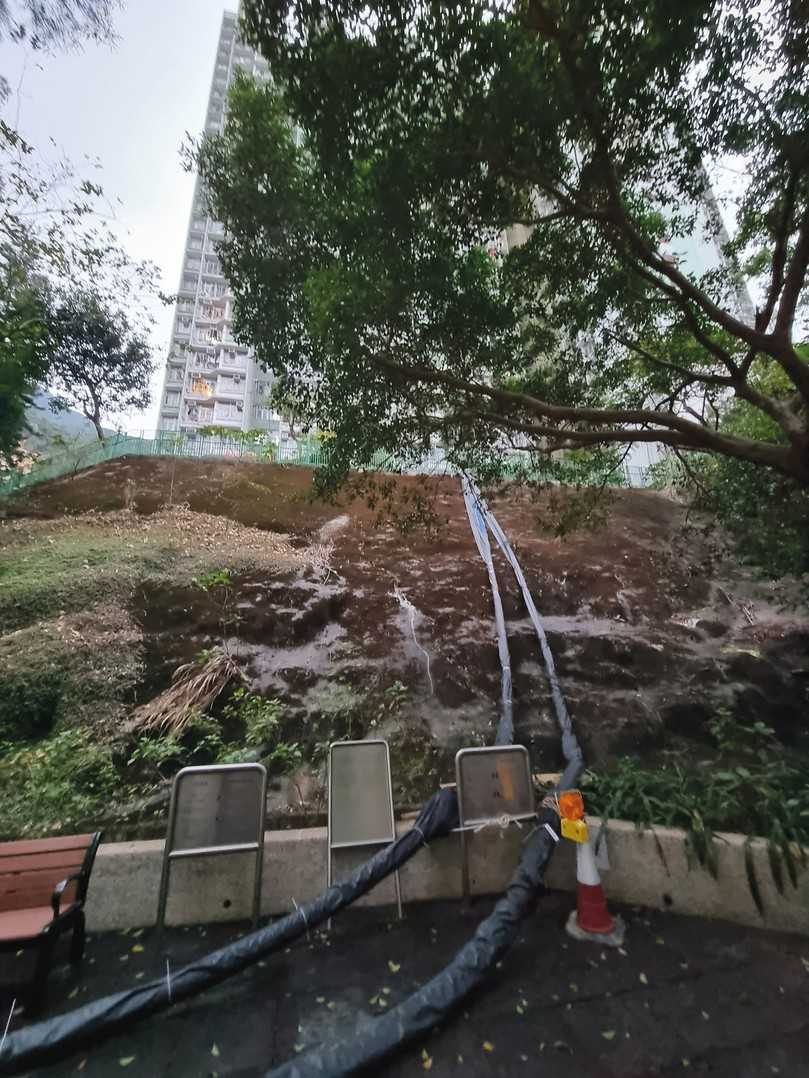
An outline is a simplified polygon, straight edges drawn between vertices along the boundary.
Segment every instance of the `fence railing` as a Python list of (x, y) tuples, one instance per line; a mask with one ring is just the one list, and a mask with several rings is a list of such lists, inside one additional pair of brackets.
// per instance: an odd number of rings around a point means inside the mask
[[(65, 449), (45, 460), (35, 462), (25, 469), (15, 469), (0, 476), (0, 496), (7, 496), (50, 480), (74, 474), (107, 461), (127, 456), (141, 456), (258, 461), (266, 461), (316, 468), (327, 464), (329, 451), (328, 445), (309, 440), (279, 446), (271, 442), (224, 435), (184, 435), (169, 431), (151, 433), (110, 435), (103, 443), (97, 440)], [(452, 474), (456, 471), (448, 462), (441, 449), (434, 449), (415, 465), (401, 461), (383, 451), (377, 452), (366, 465), (371, 470), (428, 474)], [(606, 480), (611, 485), (639, 487), (648, 486), (650, 479), (646, 469), (624, 465)], [(577, 481), (574, 473), (567, 479), (535, 465), (525, 469), (525, 458), (516, 458), (506, 463), (506, 472), (521, 473), (530, 478)], [(603, 483), (603, 477), (582, 477), (581, 482)]]
[(321, 445), (304, 442), (294, 445), (277, 446), (267, 442), (217, 436), (189, 438), (169, 431), (159, 431), (153, 434), (114, 434), (101, 442), (97, 440), (65, 449), (44, 460), (37, 461), (25, 468), (14, 469), (0, 476), (0, 496), (12, 494), (52, 479), (74, 474), (107, 461), (127, 456), (177, 457), (194, 459), (211, 458), (234, 460), (266, 460), (311, 467), (317, 467), (324, 463), (324, 449)]

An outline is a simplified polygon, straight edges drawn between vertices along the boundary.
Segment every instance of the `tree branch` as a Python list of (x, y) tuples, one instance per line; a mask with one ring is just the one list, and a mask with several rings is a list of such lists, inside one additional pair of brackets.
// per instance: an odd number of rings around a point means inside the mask
[(579, 448), (601, 444), (620, 444), (630, 442), (656, 442), (685, 450), (715, 452), (772, 467), (794, 478), (796, 474), (790, 466), (788, 448), (719, 434), (696, 424), (689, 424), (696, 433), (690, 437), (682, 432), (623, 428), (611, 428), (587, 431), (565, 430), (517, 420), (489, 410), (465, 408), (453, 414), (462, 420), (478, 419), (537, 438), (545, 439), (552, 444), (547, 447), (551, 451)]
[[(775, 445), (726, 435), (671, 413), (662, 413), (647, 409), (598, 409), (551, 405), (532, 396), (466, 381), (455, 376), (418, 365), (404, 366), (382, 355), (368, 356), (370, 363), (402, 378), (407, 382), (422, 381), (454, 389), (468, 397), (486, 397), (502, 405), (515, 405), (548, 420), (600, 424), (597, 430), (576, 430), (512, 418), (499, 412), (466, 408), (453, 414), (484, 418), (533, 437), (562, 440), (556, 448), (569, 448), (608, 443), (637, 442), (658, 442), (683, 448), (716, 452), (770, 466), (794, 478), (807, 482), (804, 466), (787, 445)], [(616, 428), (606, 425), (612, 423), (635, 424), (642, 429), (627, 427)]]
[[(794, 318), (799, 295), (804, 286), (809, 262), (809, 204), (802, 214), (798, 239), (786, 275), (776, 318), (775, 332), (784, 339), (784, 343), (791, 343)], [(809, 376), (809, 367), (806, 374)]]
[(756, 316), (756, 328), (763, 332), (767, 331), (779, 295), (783, 286), (790, 226), (794, 210), (795, 198), (799, 174), (798, 169), (792, 169), (784, 194), (783, 206), (775, 236), (775, 245), (773, 253), (771, 269), (771, 280), (764, 308)]
[(612, 332), (607, 330), (609, 335), (619, 343), (643, 356), (649, 362), (679, 374), (691, 381), (720, 386), (731, 387), (734, 383), (733, 378), (702, 371), (696, 372), (670, 361), (661, 360), (639, 344)]

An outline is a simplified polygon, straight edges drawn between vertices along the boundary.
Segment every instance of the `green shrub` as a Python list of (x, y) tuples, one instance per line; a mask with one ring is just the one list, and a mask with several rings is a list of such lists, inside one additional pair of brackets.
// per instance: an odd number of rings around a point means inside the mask
[(216, 762), (238, 762), (222, 758), (225, 751), (220, 723), (213, 717), (197, 712), (185, 725), (180, 736), (173, 733), (158, 735), (150, 732), (139, 737), (128, 758), (127, 765), (142, 770), (150, 780), (160, 782), (170, 777), (182, 767), (191, 764), (206, 764)]
[(28, 741), (43, 737), (49, 733), (58, 717), (65, 688), (65, 676), (62, 670), (41, 670), (23, 669), (0, 676), (0, 741), (15, 742)]
[(269, 746), (276, 736), (282, 713), (281, 703), (276, 699), (268, 699), (249, 692), (243, 687), (236, 690), (223, 711), (224, 718), (230, 720), (238, 720), (244, 723), (245, 727), (244, 741), (247, 746), (258, 748)]
[(115, 770), (109, 746), (101, 744), (86, 731), (72, 729), (59, 732), (33, 746), (5, 746), (6, 752), (0, 756), (0, 840), (94, 828), (109, 810), (110, 802), (121, 799), (121, 781)]
[(142, 766), (156, 778), (160, 780), (167, 778), (169, 773), (167, 765), (174, 765), (188, 752), (180, 743), (176, 736), (170, 734), (163, 736), (146, 736), (139, 738), (127, 761), (127, 766)]
[[(587, 808), (601, 818), (626, 818), (647, 829), (655, 825), (680, 827), (687, 832), (689, 853), (715, 875), (718, 867), (714, 834), (718, 831), (738, 832), (768, 840), (771, 870), (777, 887), (782, 891), (786, 874), (794, 885), (804, 858), (799, 848), (809, 846), (809, 786), (805, 761), (794, 760), (776, 739), (773, 730), (763, 723), (741, 724), (723, 712), (708, 725), (717, 750), (718, 761), (700, 768), (675, 764), (648, 769), (637, 759), (624, 758), (607, 771), (587, 773), (585, 777)], [(748, 843), (746, 854), (748, 881), (754, 899), (761, 910), (761, 900)]]

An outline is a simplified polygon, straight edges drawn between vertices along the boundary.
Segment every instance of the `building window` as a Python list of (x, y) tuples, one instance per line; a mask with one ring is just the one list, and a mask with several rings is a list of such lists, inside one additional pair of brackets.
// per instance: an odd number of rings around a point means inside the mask
[(175, 407), (179, 406), (181, 393), (178, 391), (167, 391), (165, 395), (165, 404), (171, 407)]

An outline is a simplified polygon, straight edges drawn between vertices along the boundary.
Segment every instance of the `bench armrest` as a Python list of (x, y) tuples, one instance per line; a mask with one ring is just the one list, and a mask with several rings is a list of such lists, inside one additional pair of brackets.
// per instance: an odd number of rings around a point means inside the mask
[[(61, 902), (64, 892), (71, 882), (75, 882), (79, 884), (84, 880), (85, 872), (80, 872), (69, 876), (58, 883), (54, 889), (52, 896), (51, 903), (54, 913), (54, 918), (60, 916), (61, 910)], [(81, 889), (77, 889), (77, 900), (78, 898), (78, 891)]]

